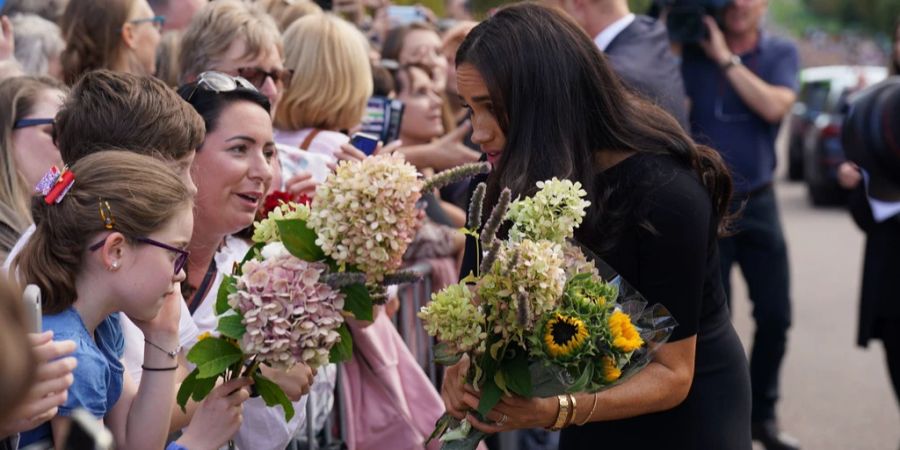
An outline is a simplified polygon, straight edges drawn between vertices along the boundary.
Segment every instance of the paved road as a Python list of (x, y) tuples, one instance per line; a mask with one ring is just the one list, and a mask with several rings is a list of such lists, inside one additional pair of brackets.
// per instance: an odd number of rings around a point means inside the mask
[[(792, 267), (792, 292), (794, 303), (794, 321), (782, 378), (782, 399), (779, 410), (783, 427), (800, 439), (804, 449), (827, 450), (896, 450), (900, 441), (900, 410), (889, 383), (880, 342), (874, 341), (867, 350), (855, 346), (863, 237), (846, 212), (839, 209), (813, 209), (808, 203), (804, 187), (800, 184), (779, 183), (777, 189)], [(750, 343), (753, 329), (749, 303), (742, 278), (733, 278), (735, 325), (745, 345)]]

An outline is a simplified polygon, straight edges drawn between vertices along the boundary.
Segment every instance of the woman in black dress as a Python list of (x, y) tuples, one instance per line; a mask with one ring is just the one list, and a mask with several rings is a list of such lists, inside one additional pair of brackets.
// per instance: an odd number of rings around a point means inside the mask
[[(665, 304), (679, 324), (668, 343), (662, 345), (647, 368), (619, 385), (597, 394), (577, 393), (574, 420), (562, 433), (560, 448), (699, 449), (750, 449), (750, 390), (746, 356), (730, 322), (720, 278), (716, 239), (725, 224), (732, 183), (715, 151), (694, 144), (670, 115), (627, 92), (591, 40), (576, 24), (556, 10), (533, 4), (520, 4), (502, 9), (470, 33), (457, 53), (458, 92), (470, 110), (474, 139), (496, 168), (488, 179), (488, 207), (506, 185), (516, 197), (534, 194), (535, 182), (556, 176), (581, 182), (593, 202), (575, 238), (602, 257), (652, 303)], [(522, 428), (553, 427), (563, 410), (564, 398), (532, 398), (504, 397), (482, 423), (468, 414), (475, 427), (489, 433)], [(460, 381), (469, 361), (463, 361), (448, 369), (441, 393), (449, 413), (461, 419), (478, 406), (478, 393)]]

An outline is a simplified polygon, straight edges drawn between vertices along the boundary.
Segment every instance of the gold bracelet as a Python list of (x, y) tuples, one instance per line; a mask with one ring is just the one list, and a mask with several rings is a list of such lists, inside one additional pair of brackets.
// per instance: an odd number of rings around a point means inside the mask
[(570, 409), (569, 410), (570, 406), (567, 395), (558, 395), (557, 397), (559, 406), (559, 410), (557, 418), (555, 424), (549, 429), (552, 431), (556, 431), (561, 430), (568, 418)]
[(594, 414), (596, 408), (598, 395), (595, 392), (593, 395), (592, 407), (589, 413), (584, 419), (582, 422), (577, 424), (578, 426), (582, 426), (586, 424)]
[(565, 425), (563, 426), (564, 428), (570, 426), (574, 422), (577, 412), (577, 403), (575, 398), (572, 394), (566, 393), (568, 398), (571, 406), (571, 413), (567, 419)]

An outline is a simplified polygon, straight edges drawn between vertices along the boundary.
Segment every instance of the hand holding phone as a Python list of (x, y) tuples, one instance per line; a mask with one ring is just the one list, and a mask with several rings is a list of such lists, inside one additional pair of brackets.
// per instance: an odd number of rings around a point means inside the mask
[(364, 133), (357, 133), (352, 136), (351, 144), (368, 156), (371, 156), (375, 151), (378, 145), (379, 140), (378, 137)]

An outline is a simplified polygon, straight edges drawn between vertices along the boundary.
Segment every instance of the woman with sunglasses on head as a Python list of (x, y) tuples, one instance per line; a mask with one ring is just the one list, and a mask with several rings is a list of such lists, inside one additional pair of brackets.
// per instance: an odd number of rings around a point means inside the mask
[[(50, 439), (57, 450), (65, 447), (66, 418), (77, 408), (84, 409), (111, 430), (117, 448), (157, 450), (164, 447), (169, 431), (172, 403), (176, 389), (176, 354), (178, 346), (179, 285), (185, 278), (183, 268), (193, 224), (191, 191), (167, 165), (150, 157), (122, 151), (101, 151), (78, 160), (69, 170), (41, 180), (41, 192), (31, 200), (37, 230), (12, 265), (24, 282), (36, 284), (42, 291), (43, 328), (54, 332), (54, 337), (76, 342), (74, 381), (56, 418), (22, 435), (22, 446)], [(118, 312), (126, 313), (143, 332), (145, 341), (143, 377), (137, 386), (121, 363), (124, 344)], [(239, 418), (240, 404), (250, 395), (241, 389), (251, 383), (240, 379), (216, 395), (228, 397), (231, 421)], [(179, 444), (188, 448), (210, 448), (196, 443), (200, 429), (185, 434)]]
[(155, 16), (146, 0), (93, 0), (89, 1), (69, 1), (61, 20), (61, 27), (66, 46), (60, 58), (63, 70), (63, 78), (66, 84), (72, 85), (86, 72), (98, 69), (106, 69), (143, 75), (155, 73), (156, 53), (161, 37), (160, 31), (165, 20), (164, 16)]
[(50, 166), (61, 163), (60, 154), (51, 136), (53, 118), (61, 106), (65, 96), (66, 88), (56, 81), (46, 77), (16, 77), (0, 81), (0, 148), (3, 156), (0, 160), (0, 172), (2, 176), (0, 183), (0, 258), (5, 258), (20, 236), (32, 222), (29, 201), (34, 186)]
[(678, 324), (668, 342), (659, 346), (648, 365), (633, 376), (600, 393), (578, 392), (560, 396), (527, 398), (506, 396), (480, 421), (470, 411), (477, 409), (480, 394), (462, 383), (468, 359), (446, 370), (442, 392), (448, 412), (459, 419), (467, 416), (475, 428), (489, 433), (528, 428), (562, 429), (559, 449), (617, 448), (640, 449), (751, 449), (749, 372), (745, 352), (731, 324), (718, 263), (717, 235), (727, 229), (732, 184), (724, 163), (714, 150), (694, 143), (673, 117), (654, 105), (630, 95), (592, 41), (573, 20), (557, 10), (527, 3), (505, 7), (470, 32), (456, 53), (458, 90), (472, 117), (473, 139), (496, 167), (489, 177), (485, 203), (495, 204), (502, 188), (509, 187), (513, 197), (533, 195), (536, 182), (556, 177), (581, 182), (591, 204), (574, 238), (599, 256), (651, 302), (666, 306)]
[[(182, 290), (194, 320), (201, 332), (214, 330), (217, 324), (214, 307), (218, 290), (224, 274), (230, 273), (234, 263), (241, 261), (249, 247), (249, 243), (234, 235), (252, 224), (270, 186), (275, 148), (268, 99), (245, 79), (216, 72), (204, 72), (197, 77), (197, 81), (180, 87), (178, 92), (203, 118), (206, 128), (206, 138), (198, 150), (191, 168), (192, 177), (198, 189), (194, 211), (194, 228), (188, 248), (191, 252), (187, 266), (187, 277)], [(263, 374), (281, 386), (294, 404), (297, 414), (287, 423), (280, 408), (268, 408), (260, 398), (254, 398), (247, 403), (244, 413), (244, 424), (234, 438), (238, 447), (247, 450), (283, 449), (306, 418), (304, 396), (308, 391), (314, 373), (307, 365), (299, 364), (286, 372), (262, 366)]]

